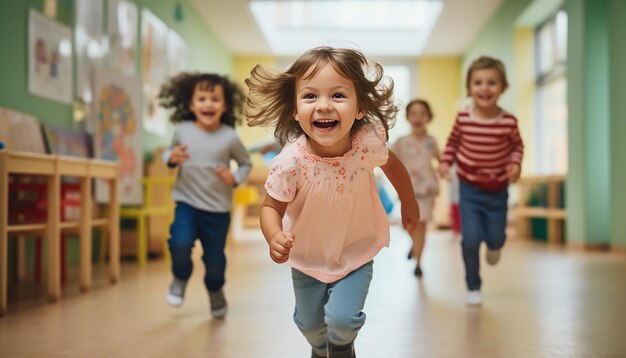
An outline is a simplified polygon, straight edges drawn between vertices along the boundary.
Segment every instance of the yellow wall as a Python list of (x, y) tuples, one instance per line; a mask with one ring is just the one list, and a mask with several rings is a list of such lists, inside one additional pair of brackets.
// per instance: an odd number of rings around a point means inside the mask
[[(239, 83), (247, 93), (247, 88), (244, 81), (250, 75), (250, 71), (258, 64), (272, 68), (276, 66), (276, 59), (272, 56), (237, 56), (234, 61), (233, 80)], [(247, 147), (257, 144), (261, 142), (268, 142), (273, 140), (273, 129), (261, 127), (250, 127), (245, 123), (236, 129), (243, 143)], [(254, 153), (251, 157), (253, 165), (253, 172), (250, 176), (264, 176), (267, 168), (259, 153)]]
[(515, 93), (514, 100), (515, 104), (514, 109), (514, 113), (518, 119), (521, 135), (525, 145), (524, 152), (524, 157), (522, 165), (522, 176), (533, 175), (532, 169), (534, 166), (534, 147), (533, 143), (534, 123), (534, 110), (535, 106), (534, 99), (535, 90), (534, 59), (534, 34), (532, 28), (516, 28), (514, 36), (514, 57), (515, 77), (510, 81)]
[(429, 131), (437, 140), (440, 146), (443, 147), (453, 124), (458, 107), (458, 103), (462, 95), (459, 90), (460, 72), (460, 59), (456, 57), (423, 57), (418, 60), (418, 97), (425, 99), (430, 103), (435, 117), (429, 126)]
[[(455, 117), (464, 96), (460, 91), (459, 84), (461, 80), (461, 65), (460, 58), (454, 57), (423, 57), (418, 60), (418, 97), (427, 100), (431, 106), (434, 115), (433, 120), (429, 126), (429, 133), (434, 136), (442, 151), (453, 125)], [(449, 225), (449, 190), (447, 181), (440, 180), (440, 194), (437, 199), (434, 214), (434, 223), (439, 226)]]
[[(258, 64), (272, 68), (276, 66), (276, 59), (271, 56), (240, 56), (235, 58), (233, 80), (237, 81), (247, 93), (247, 88), (245, 85), (244, 80), (250, 75), (250, 71)], [(238, 133), (245, 146), (247, 146), (264, 141), (272, 140), (273, 136), (272, 132), (265, 128), (259, 127), (249, 127), (245, 124), (237, 128)]]

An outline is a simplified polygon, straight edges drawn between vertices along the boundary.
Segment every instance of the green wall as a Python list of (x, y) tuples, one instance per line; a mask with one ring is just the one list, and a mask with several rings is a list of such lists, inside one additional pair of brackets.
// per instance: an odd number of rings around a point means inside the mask
[(496, 11), (482, 30), (468, 50), (463, 54), (461, 93), (466, 94), (465, 83), (466, 71), (472, 61), (476, 58), (482, 55), (492, 56), (501, 59), (506, 66), (507, 78), (511, 85), (500, 99), (500, 105), (504, 108), (510, 111), (514, 111), (515, 85), (512, 81), (515, 77), (514, 67), (515, 59), (515, 51), (514, 43), (515, 29), (514, 25), (518, 18), (532, 1), (530, 0), (505, 0)]
[(609, 58), (610, 84), (609, 88), (611, 101), (610, 106), (610, 161), (612, 170), (610, 175), (611, 203), (609, 210), (611, 217), (611, 236), (613, 244), (622, 248), (626, 247), (626, 156), (626, 141), (624, 137), (626, 133), (626, 102), (624, 98), (626, 91), (626, 71), (624, 67), (626, 63), (626, 1), (620, 0), (613, 0), (608, 3), (609, 41), (610, 56)]
[[(4, 107), (33, 115), (43, 123), (67, 127), (73, 127), (71, 106), (48, 100), (28, 93), (27, 74), (28, 9), (33, 8), (41, 12), (43, 0), (20, 0), (18, 1), (0, 1), (0, 52), (2, 56), (0, 63), (0, 107)], [(179, 34), (187, 43), (189, 56), (188, 63), (190, 70), (214, 72), (231, 76), (233, 69), (233, 59), (226, 47), (220, 43), (212, 31), (204, 22), (189, 0), (176, 1), (182, 5), (183, 17), (181, 22), (175, 20), (175, 2), (170, 0), (137, 0), (138, 11), (146, 7)], [(74, 0), (58, 0), (59, 13), (56, 20), (67, 26), (73, 26)], [(149, 154), (154, 148), (169, 144), (171, 128), (163, 138), (144, 131), (143, 144), (144, 153)]]
[[(623, 67), (626, 62), (626, 0), (564, 0), (564, 6), (568, 16), (568, 59), (567, 65), (569, 168), (566, 189), (566, 204), (567, 210), (566, 233), (567, 241), (593, 247), (608, 246), (626, 248), (626, 166), (626, 142), (623, 138), (626, 133), (626, 101), (622, 98), (626, 92), (626, 72)], [(533, 2), (529, 0), (505, 0), (464, 55), (462, 66), (463, 75), (470, 62), (476, 57), (483, 54), (496, 56), (505, 62), (510, 80), (514, 78), (514, 30), (519, 17)], [(502, 98), (501, 105), (505, 108), (513, 109), (515, 82), (512, 87)], [(460, 86), (464, 89), (464, 77)]]
[(568, 94), (570, 169), (567, 188), (568, 208), (567, 235), (569, 239), (592, 247), (601, 246), (626, 247), (626, 190), (624, 186), (626, 179), (626, 166), (623, 154), (626, 150), (623, 138), (626, 128), (623, 120), (626, 115), (626, 106), (623, 99), (626, 77), (623, 67), (626, 56), (624, 16), (626, 12), (626, 3), (621, 0), (567, 0), (566, 7), (569, 16), (568, 63)]
[[(28, 11), (30, 7), (41, 10), (42, 0), (23, 0), (19, 1), (0, 1), (0, 52), (2, 56), (0, 62), (0, 106), (12, 109), (33, 115), (43, 122), (60, 126), (72, 126), (72, 115), (71, 106), (62, 104), (29, 94), (27, 73), (28, 59), (27, 54), (28, 30)], [(66, 21), (65, 25), (69, 25)]]

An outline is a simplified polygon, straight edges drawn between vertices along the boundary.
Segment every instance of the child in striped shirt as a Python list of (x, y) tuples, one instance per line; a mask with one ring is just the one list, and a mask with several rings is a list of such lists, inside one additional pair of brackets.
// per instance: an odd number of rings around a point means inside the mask
[(505, 242), (505, 231), (507, 216), (508, 184), (519, 180), (523, 150), (523, 145), (515, 116), (498, 107), (498, 99), (508, 86), (504, 65), (500, 60), (484, 56), (473, 61), (468, 70), (466, 80), (466, 88), (473, 101), (473, 105), (466, 111), (459, 112), (443, 153), (439, 169), (440, 177), (449, 178), (450, 165), (456, 161), (460, 185), (460, 206), (462, 239), (461, 244), (466, 273), (466, 282), (468, 290), (465, 302), (469, 305), (479, 305), (483, 302), (480, 293), (481, 281), (479, 273), (479, 251), (481, 242), (485, 241), (487, 247), (486, 262), (493, 266), (499, 261), (501, 249)]

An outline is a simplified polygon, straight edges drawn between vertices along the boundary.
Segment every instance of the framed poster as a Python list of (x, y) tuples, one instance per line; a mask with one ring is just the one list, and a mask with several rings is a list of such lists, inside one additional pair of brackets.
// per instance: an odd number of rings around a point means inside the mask
[(187, 51), (187, 46), (184, 40), (174, 31), (170, 29), (168, 33), (167, 50), (166, 48), (167, 56), (167, 60), (168, 78), (176, 75), (187, 70), (187, 60), (188, 56)]
[(62, 103), (70, 104), (72, 100), (72, 34), (71, 29), (48, 18), (31, 8), (29, 12), (28, 55), (29, 66), (28, 71), (28, 87), (30, 93), (36, 95)]
[(92, 103), (93, 97), (92, 89), (93, 85), (93, 72), (95, 68), (100, 68), (102, 63), (102, 59), (105, 53), (103, 26), (103, 0), (75, 0), (75, 46), (77, 63), (76, 66), (76, 96), (81, 99), (84, 103)]
[(143, 125), (145, 130), (155, 135), (164, 136), (167, 131), (167, 114), (165, 110), (159, 106), (158, 97), (161, 84), (167, 80), (167, 59), (166, 46), (168, 38), (168, 29), (166, 25), (152, 13), (146, 9), (142, 9), (142, 24), (141, 28), (142, 44), (143, 114)]
[[(129, 76), (116, 72), (97, 69), (94, 78), (95, 110), (92, 117), (94, 132), (94, 158), (119, 161), (119, 196), (121, 204), (141, 204), (143, 200), (142, 187), (143, 162), (142, 143), (142, 133), (140, 125), (141, 105), (141, 82), (137, 77)], [(109, 197), (108, 183), (96, 182), (96, 201), (105, 203)]]
[(0, 140), (8, 150), (33, 152), (36, 153), (46, 153), (43, 137), (39, 122), (36, 118), (29, 115), (4, 108), (0, 108)]
[(109, 67), (122, 73), (130, 75), (137, 75), (135, 60), (136, 60), (138, 49), (138, 9), (134, 2), (126, 0), (109, 0), (108, 5), (108, 29), (107, 33), (108, 37), (109, 49), (107, 57)]

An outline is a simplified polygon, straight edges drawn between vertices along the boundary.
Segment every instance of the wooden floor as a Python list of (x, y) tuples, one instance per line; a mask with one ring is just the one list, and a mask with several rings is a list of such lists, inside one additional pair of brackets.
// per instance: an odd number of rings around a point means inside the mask
[[(392, 227), (392, 245), (381, 252), (375, 261), (374, 276), (366, 306), (367, 321), (356, 341), (357, 357), (363, 357), (626, 357), (626, 258), (624, 254), (594, 253), (566, 250), (526, 241), (509, 240), (497, 267), (482, 266), (484, 305), (478, 309), (464, 305), (463, 269), (458, 241), (451, 239), (449, 232), (434, 232), (429, 235), (423, 263), (424, 277), (419, 281), (412, 274), (413, 263), (404, 257), (409, 247), (408, 237), (399, 229)], [(225, 321), (212, 320), (209, 313), (208, 298), (202, 282), (202, 267), (197, 265), (187, 290), (187, 299), (181, 308), (172, 308), (166, 305), (164, 295), (170, 280), (170, 272), (163, 261), (154, 260), (142, 271), (132, 262), (123, 263), (121, 283), (113, 286), (107, 284), (103, 267), (94, 271), (95, 288), (87, 294), (78, 293), (78, 277), (70, 276), (59, 303), (47, 304), (42, 297), (43, 290), (27, 282), (13, 288), (8, 314), (0, 319), (0, 357), (281, 357), (309, 357), (310, 347), (292, 322), (293, 300), (289, 267), (270, 262), (264, 240), (255, 231), (248, 239), (231, 242), (227, 250), (229, 261), (225, 291), (231, 308)]]

